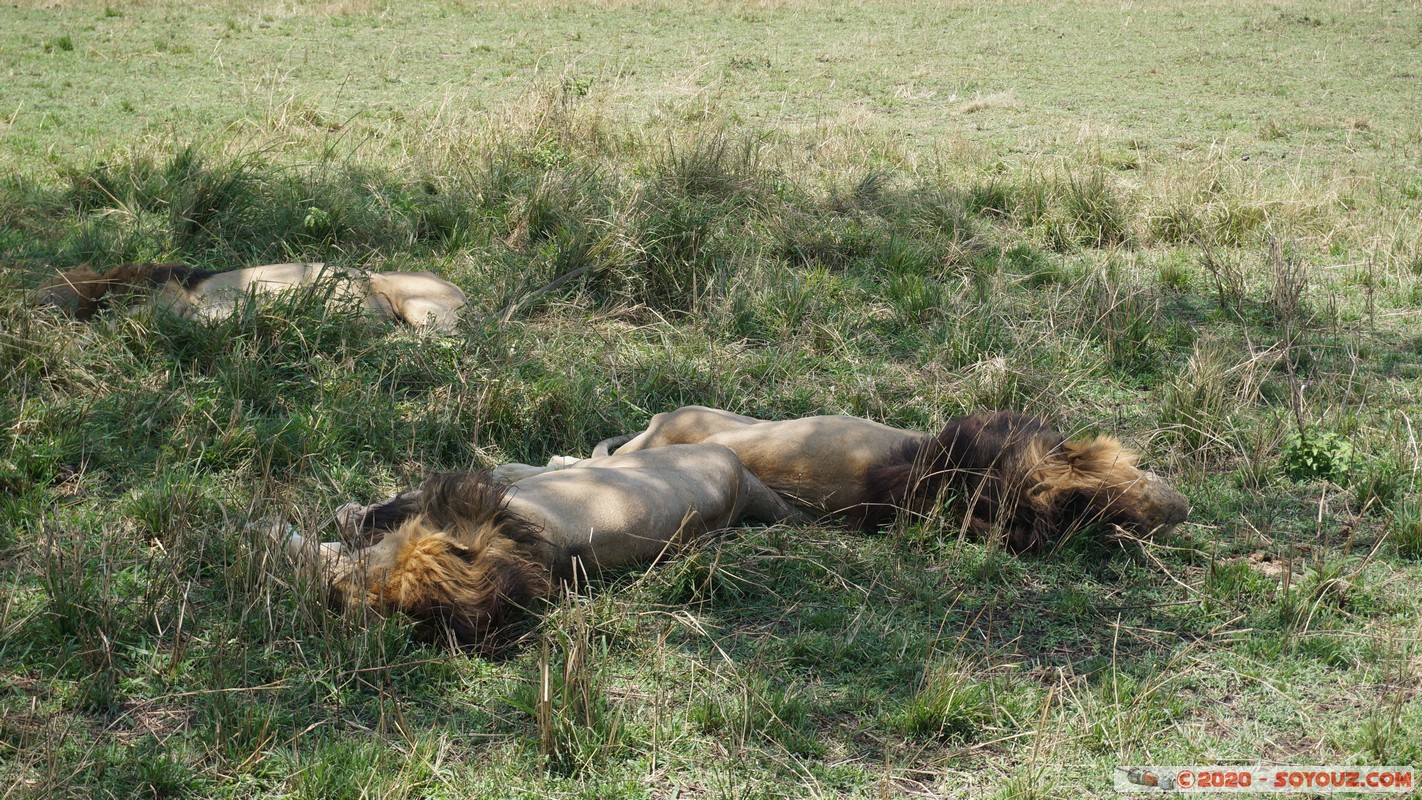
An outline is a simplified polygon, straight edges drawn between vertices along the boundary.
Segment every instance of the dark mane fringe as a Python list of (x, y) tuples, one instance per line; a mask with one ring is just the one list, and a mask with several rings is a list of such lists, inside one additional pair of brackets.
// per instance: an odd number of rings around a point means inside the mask
[(361, 516), (352, 521), (353, 529), (367, 541), (377, 538), (376, 534), (381, 534), (397, 529), (409, 519), (419, 514), (423, 501), (422, 494), (418, 489), (401, 494), (386, 501), (366, 507)]
[(172, 263), (137, 265), (122, 265), (108, 274), (118, 277), (128, 274), (133, 275), (130, 279), (131, 285), (136, 285), (141, 282), (146, 282), (150, 287), (159, 288), (170, 282), (187, 289), (192, 289), (218, 272), (197, 269), (181, 263)]
[(472, 525), (496, 524), (501, 535), (522, 546), (529, 547), (541, 546), (547, 543), (540, 529), (532, 523), (507, 509), (507, 496), (512, 486), (492, 480), (487, 471), (438, 474), (427, 479), (421, 486), (419, 512), (436, 525), (448, 529)]
[(414, 517), (423, 515), (439, 527), (450, 527), (470, 521), (499, 520), (512, 539), (525, 543), (543, 540), (535, 526), (506, 510), (507, 485), (494, 481), (484, 472), (473, 472), (439, 474), (426, 479), (421, 488), (403, 493), (386, 501), (369, 506), (361, 516), (352, 522), (359, 534), (377, 534), (395, 530)]
[(922, 513), (950, 489), (962, 497), (969, 527), (983, 533), (1000, 527), (1013, 551), (1036, 550), (1086, 524), (1107, 518), (1126, 525), (1143, 522), (1134, 510), (1116, 501), (1120, 493), (1113, 490), (1116, 468), (1134, 468), (1134, 454), (1121, 450), (1115, 440), (1103, 436), (1092, 442), (1069, 442), (1043, 419), (1011, 412), (988, 412), (952, 420), (939, 435), (911, 441), (864, 478), (865, 507), (856, 520), (867, 531), (891, 521), (899, 509)]
[(918, 478), (912, 475), (913, 469), (925, 447), (932, 440), (927, 436), (920, 436), (898, 446), (880, 465), (870, 469), (862, 480), (861, 495), (864, 499), (861, 505), (851, 508), (846, 512), (848, 523), (866, 533), (872, 532), (894, 520), (899, 509), (905, 508), (912, 486), (918, 482)]
[(485, 472), (437, 475), (425, 481), (419, 494), (419, 511), (392, 536), (405, 536), (386, 584), (378, 589), (380, 601), (396, 600), (396, 606), (418, 618), (441, 621), (460, 645), (487, 648), (493, 636), (533, 601), (548, 594), (552, 585), (548, 565), (551, 547), (536, 525), (507, 509), (508, 486), (492, 481)]
[(67, 271), (46, 282), (40, 291), (52, 293), (59, 291), (69, 294), (75, 305), (75, 314), (78, 319), (87, 320), (106, 307), (114, 295), (144, 290), (156, 290), (171, 282), (189, 290), (217, 273), (193, 268), (179, 262), (157, 264), (126, 264), (117, 266), (102, 274), (98, 273), (86, 266)]

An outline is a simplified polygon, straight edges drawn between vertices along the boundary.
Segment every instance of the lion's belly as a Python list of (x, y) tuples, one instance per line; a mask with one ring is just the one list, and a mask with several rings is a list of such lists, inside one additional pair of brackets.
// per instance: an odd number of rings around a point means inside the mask
[(508, 508), (540, 526), (551, 543), (592, 570), (654, 560), (668, 550), (737, 521), (746, 499), (739, 497), (741, 466), (732, 453), (723, 449), (693, 445), (668, 447), (600, 460), (594, 466), (570, 468), (533, 476), (513, 484)]
[(819, 416), (801, 419), (767, 422), (713, 436), (706, 441), (724, 445), (736, 452), (746, 468), (768, 486), (803, 508), (820, 513), (840, 512), (863, 501), (862, 480), (869, 470), (881, 463), (898, 448), (919, 435), (868, 420), (844, 416)]

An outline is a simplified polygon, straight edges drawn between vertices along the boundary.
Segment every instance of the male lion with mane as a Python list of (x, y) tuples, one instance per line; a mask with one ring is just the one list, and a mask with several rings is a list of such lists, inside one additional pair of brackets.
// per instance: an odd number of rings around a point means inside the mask
[(328, 304), (358, 304), (365, 313), (379, 319), (403, 322), (413, 327), (448, 331), (455, 327), (468, 298), (457, 286), (429, 272), (369, 272), (357, 269), (332, 267), (319, 263), (285, 263), (219, 272), (196, 269), (180, 263), (121, 265), (101, 274), (87, 267), (69, 270), (46, 282), (30, 296), (31, 305), (58, 307), (85, 321), (116, 300), (125, 302), (139, 296), (150, 296), (154, 302), (183, 317), (211, 321), (231, 316), (248, 298), (306, 288), (322, 292)]
[[(515, 481), (534, 475), (597, 463), (615, 449), (616, 458), (678, 444), (716, 444), (729, 448), (759, 481), (802, 510), (819, 517), (845, 517), (853, 527), (872, 532), (904, 512), (924, 514), (947, 493), (960, 498), (968, 528), (980, 533), (1000, 531), (1007, 546), (1015, 552), (1040, 550), (1089, 525), (1115, 526), (1137, 536), (1149, 536), (1186, 520), (1190, 501), (1157, 475), (1137, 466), (1138, 456), (1110, 435), (1068, 440), (1041, 419), (1013, 412), (983, 412), (952, 420), (936, 437), (903, 430), (858, 417), (829, 415), (771, 422), (712, 408), (689, 406), (655, 415), (646, 430), (605, 440), (594, 448), (591, 459), (556, 457), (545, 468), (510, 463), (489, 472), (494, 480)], [(417, 490), (369, 507), (347, 506), (337, 513), (342, 525), (353, 529), (390, 527), (411, 514), (420, 497)]]
[(1172, 527), (1187, 518), (1189, 501), (1154, 473), (1137, 468), (1138, 456), (1109, 435), (1069, 440), (1040, 419), (1012, 412), (984, 412), (953, 420), (935, 437), (849, 416), (817, 416), (781, 421), (765, 421), (717, 409), (689, 406), (655, 415), (645, 431), (602, 441), (592, 452), (595, 459), (615, 448), (618, 456), (669, 445), (701, 442), (720, 444), (732, 449), (753, 474), (804, 510), (821, 515), (845, 516), (854, 526), (870, 531), (890, 521), (899, 511), (924, 512), (949, 490), (962, 497), (969, 526), (978, 532), (1001, 530), (1013, 551), (1037, 550), (1087, 524), (1115, 525), (1141, 536)]
[(283, 529), (272, 533), (289, 536), (285, 546), (294, 559), (319, 573), (338, 606), (404, 612), (420, 620), (443, 620), (461, 644), (479, 645), (515, 611), (533, 599), (549, 595), (559, 580), (579, 580), (606, 569), (656, 560), (710, 534), (751, 518), (770, 523), (798, 518), (799, 513), (745, 469), (730, 449), (712, 443), (676, 446), (582, 462), (570, 468), (533, 475), (513, 484), (497, 484), (485, 473), (465, 473), (432, 477), (421, 488), (362, 514), (362, 529), (380, 540), (359, 550), (335, 542), (315, 544)]

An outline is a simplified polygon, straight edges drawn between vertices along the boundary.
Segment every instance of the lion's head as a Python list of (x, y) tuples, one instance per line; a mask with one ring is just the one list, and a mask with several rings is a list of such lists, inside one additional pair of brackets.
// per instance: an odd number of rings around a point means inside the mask
[(28, 300), (31, 306), (56, 308), (81, 319), (88, 319), (99, 309), (102, 298), (109, 288), (109, 281), (103, 276), (87, 267), (81, 267), (58, 274), (30, 293)]
[(436, 476), (422, 486), (420, 510), (369, 548), (353, 551), (326, 544), (314, 549), (297, 535), (292, 537), (287, 546), (298, 558), (314, 559), (334, 604), (347, 609), (367, 607), (379, 612), (403, 612), (419, 620), (444, 622), (462, 645), (477, 645), (528, 602), (549, 592), (551, 579), (544, 551), (547, 544), (531, 524), (504, 508), (506, 487), (489, 482), (482, 473)]
[(112, 299), (150, 292), (173, 280), (184, 284), (210, 276), (210, 272), (195, 270), (181, 263), (129, 264), (116, 266), (101, 275), (86, 265), (63, 272), (45, 282), (29, 295), (30, 306), (59, 308), (81, 320), (87, 320), (104, 308)]
[(1108, 435), (1068, 441), (1043, 420), (1011, 412), (987, 412), (953, 420), (938, 436), (915, 441), (883, 466), (872, 471), (866, 479), (866, 495), (872, 501), (864, 512), (863, 527), (872, 527), (887, 520), (899, 506), (920, 511), (946, 491), (957, 492), (966, 508), (969, 526), (980, 531), (1002, 530), (1009, 548), (1020, 551), (1038, 549), (1089, 524), (1115, 525), (1142, 536), (1182, 523), (1189, 511), (1189, 501), (1158, 476), (1137, 467), (1137, 455)]

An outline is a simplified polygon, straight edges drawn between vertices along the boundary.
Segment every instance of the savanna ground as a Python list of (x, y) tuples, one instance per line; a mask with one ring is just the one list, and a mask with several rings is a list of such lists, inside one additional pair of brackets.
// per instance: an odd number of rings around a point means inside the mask
[[(688, 3), (22, 2), (0, 7), (0, 422), (0, 792), (29, 797), (1069, 797), (1110, 794), (1112, 767), (1127, 763), (1417, 764), (1422, 758), (1419, 638), (1422, 526), (1417, 425), (1422, 401), (1422, 9), (1412, 3)], [(951, 508), (869, 538), (827, 527), (740, 529), (687, 560), (612, 577), (555, 605), (494, 657), (451, 653), (401, 620), (343, 619), (246, 522), (278, 512), (315, 531), (338, 502), (384, 496), (434, 472), (575, 453), (686, 402), (773, 418), (842, 411), (924, 431), (978, 408), (1043, 413), (1068, 431), (1117, 431), (1195, 502), (1190, 523), (1151, 542), (1118, 542), (1088, 531), (1048, 554), (1018, 558), (963, 532)], [(292, 299), (207, 328), (139, 308), (80, 325), (26, 309), (22, 295), (55, 269), (158, 258), (218, 268), (294, 259), (439, 272), (465, 288), (479, 313), (459, 337), (425, 338)], [(592, 270), (557, 291), (518, 301), (583, 264)]]

